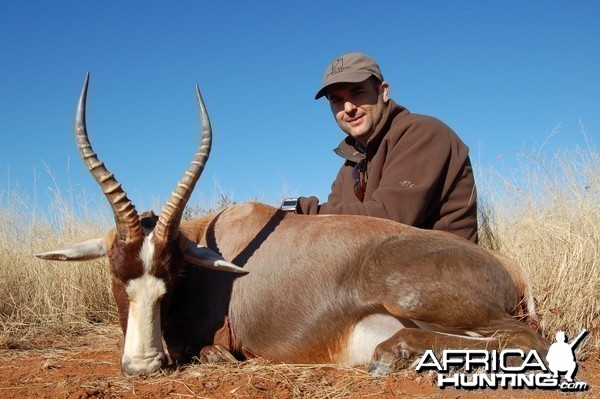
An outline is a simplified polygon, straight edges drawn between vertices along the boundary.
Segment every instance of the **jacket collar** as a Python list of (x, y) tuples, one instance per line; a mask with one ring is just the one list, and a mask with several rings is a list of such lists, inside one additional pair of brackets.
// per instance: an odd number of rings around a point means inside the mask
[(357, 163), (366, 158), (369, 153), (371, 154), (375, 152), (388, 131), (394, 118), (399, 114), (403, 112), (409, 113), (407, 109), (391, 100), (390, 100), (387, 108), (381, 120), (377, 126), (374, 133), (370, 138), (367, 144), (367, 149), (350, 136), (346, 137), (333, 151), (339, 156), (349, 161)]

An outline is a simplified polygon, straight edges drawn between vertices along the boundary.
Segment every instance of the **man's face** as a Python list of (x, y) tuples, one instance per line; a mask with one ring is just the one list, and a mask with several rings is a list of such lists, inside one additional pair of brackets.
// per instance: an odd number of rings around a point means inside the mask
[(381, 120), (389, 100), (388, 93), (388, 85), (386, 82), (380, 83), (375, 80), (369, 79), (358, 83), (340, 83), (330, 86), (327, 90), (327, 97), (329, 101), (331, 109), (338, 124), (341, 129), (360, 143), (366, 146), (369, 139), (373, 134), (377, 125)]

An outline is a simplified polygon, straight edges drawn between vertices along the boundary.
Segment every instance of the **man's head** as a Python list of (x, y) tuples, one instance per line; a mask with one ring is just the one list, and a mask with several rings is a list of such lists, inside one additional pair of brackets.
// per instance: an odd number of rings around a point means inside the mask
[(342, 130), (365, 146), (381, 120), (389, 102), (389, 94), (388, 85), (384, 80), (378, 65), (373, 59), (362, 53), (350, 53), (335, 59), (326, 69), (323, 79), (323, 86), (316, 95), (316, 99), (326, 96), (329, 101), (331, 109), (338, 124)]

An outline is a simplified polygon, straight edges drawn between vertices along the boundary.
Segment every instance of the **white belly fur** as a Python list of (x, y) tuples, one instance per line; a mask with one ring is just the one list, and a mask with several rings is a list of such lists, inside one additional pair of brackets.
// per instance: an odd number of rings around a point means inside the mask
[(400, 320), (388, 314), (372, 314), (360, 320), (354, 327), (348, 336), (346, 348), (338, 362), (347, 365), (355, 365), (368, 364), (371, 360), (376, 346), (389, 338), (399, 330), (404, 327)]
[(388, 339), (402, 328), (413, 328), (417, 327), (424, 330), (433, 331), (446, 335), (460, 335), (476, 340), (490, 340), (475, 332), (467, 331), (455, 331), (448, 329), (442, 328), (436, 325), (414, 320), (406, 320), (411, 324), (406, 326), (402, 324), (401, 320), (387, 313), (370, 314), (356, 323), (348, 336), (346, 347), (339, 358), (338, 363), (351, 366), (367, 364), (371, 361), (375, 348), (382, 342)]

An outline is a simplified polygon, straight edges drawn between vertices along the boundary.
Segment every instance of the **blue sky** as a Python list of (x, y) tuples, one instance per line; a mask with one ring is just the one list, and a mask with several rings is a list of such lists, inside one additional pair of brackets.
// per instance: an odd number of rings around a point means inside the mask
[(275, 1), (269, 2), (209, 1), (3, 1), (0, 8), (0, 193), (16, 186), (25, 194), (35, 192), (43, 204), (54, 184), (44, 168), (49, 167), (62, 189), (86, 190), (101, 198), (98, 188), (78, 157), (73, 136), (75, 105), (87, 70), (92, 74), (88, 102), (88, 128), (94, 148), (140, 209), (167, 198), (188, 165), (197, 146), (200, 124), (193, 84), (199, 83), (213, 123), (214, 143), (211, 158), (194, 195), (196, 199), (213, 197), (220, 189), (236, 201), (252, 199), (273, 202), (282, 195), (316, 195), (324, 201), (341, 162), (331, 150), (345, 137), (336, 125), (326, 102), (312, 100), (326, 66), (335, 57), (348, 51), (363, 51), (378, 60), (395, 100), (413, 112), (435, 116), (450, 125), (468, 145), (475, 165), (489, 165), (518, 150), (534, 148), (555, 132), (546, 147), (584, 145), (580, 120), (589, 138), (598, 142), (600, 125), (600, 1), (371, 1), (367, 2)]

